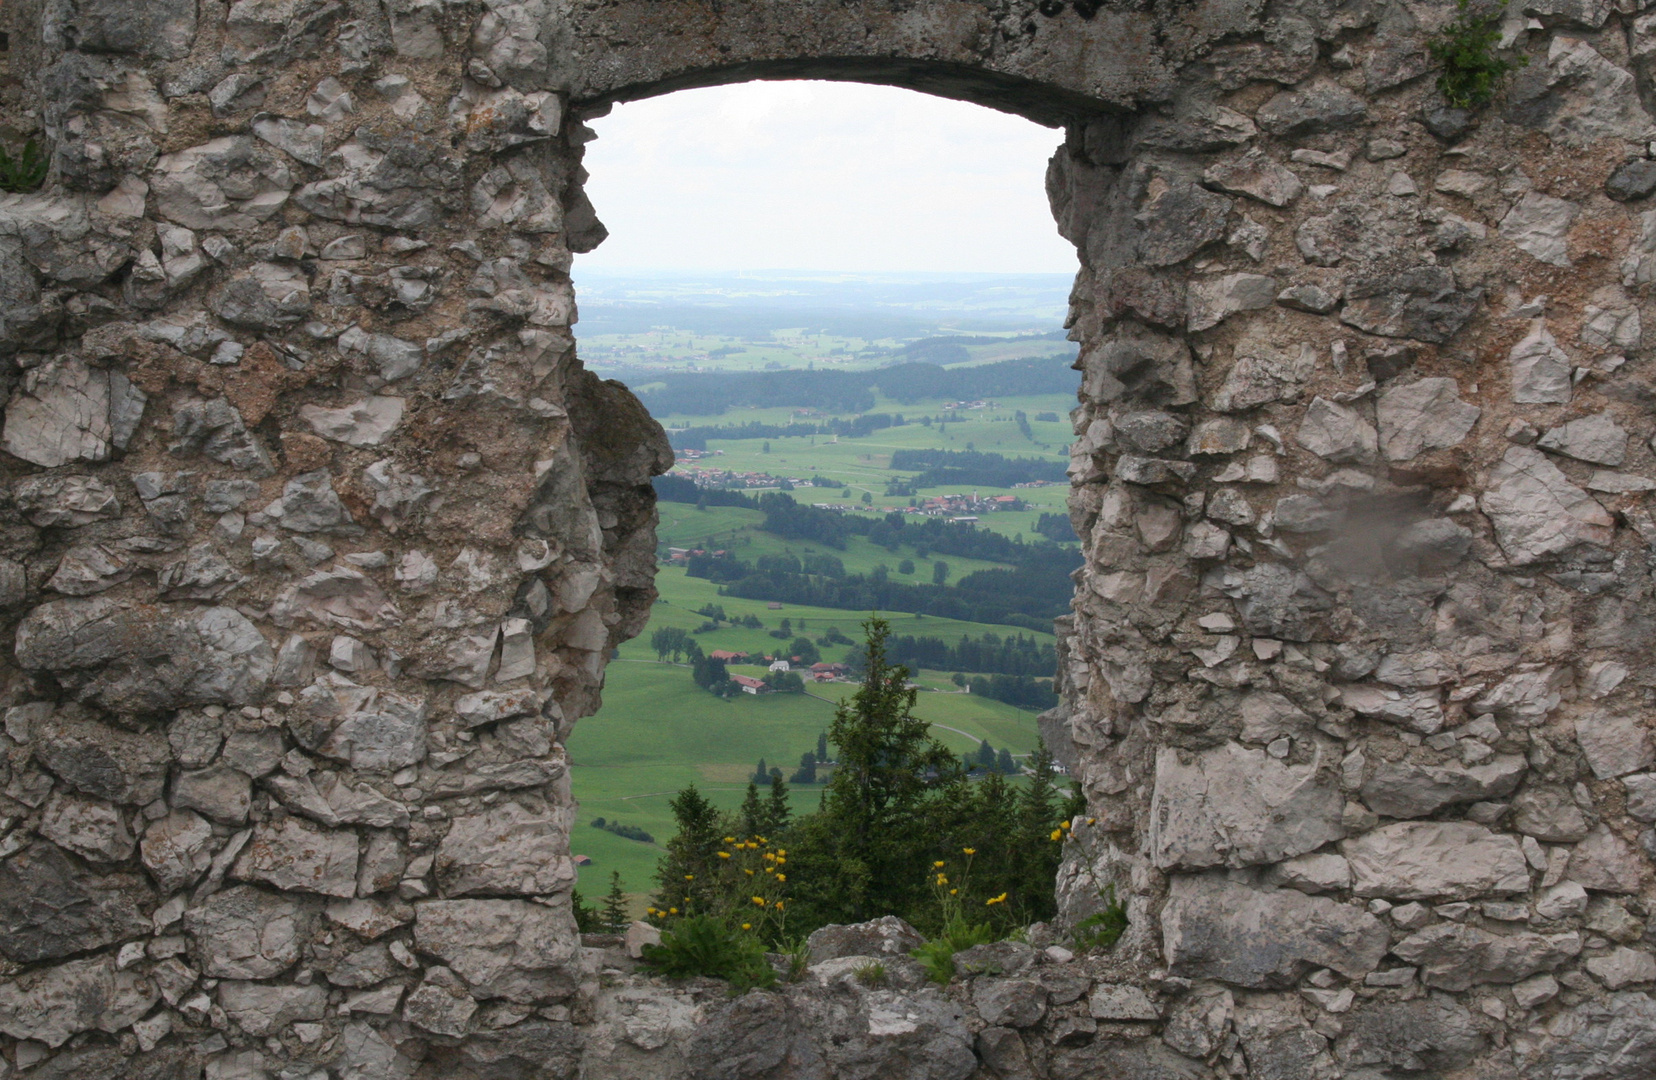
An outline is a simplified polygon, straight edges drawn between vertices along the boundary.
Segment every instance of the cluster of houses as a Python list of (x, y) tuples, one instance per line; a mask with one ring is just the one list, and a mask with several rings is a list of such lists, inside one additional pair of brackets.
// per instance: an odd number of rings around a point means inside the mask
[[(810, 487), (814, 484), (810, 477), (783, 477), (763, 472), (730, 470), (706, 468), (683, 468), (676, 473), (692, 481), (699, 488), (730, 490), (776, 488), (785, 480), (794, 487)], [(680, 463), (702, 459), (688, 455), (699, 452), (686, 450), (675, 450), (675, 456)], [(712, 451), (716, 455), (722, 451)]]
[[(816, 683), (828, 682), (844, 678), (850, 669), (843, 663), (820, 662), (797, 668), (798, 658), (773, 658), (730, 650), (714, 650), (708, 654), (711, 659), (721, 661), (727, 664), (766, 664), (770, 672), (777, 673), (796, 672)], [(739, 674), (731, 674), (730, 678), (746, 693), (757, 695), (770, 692), (771, 688), (765, 684), (761, 678)]]
[(666, 561), (670, 565), (686, 565), (692, 557), (709, 556), (716, 558), (726, 557), (731, 553), (726, 549), (714, 549), (669, 547)]
[(957, 401), (945, 403), (944, 408), (945, 412), (968, 410), (980, 410), (996, 408), (997, 404), (991, 400), (977, 400), (973, 401)]
[(922, 500), (917, 511), (928, 516), (951, 516), (958, 521), (976, 521), (975, 517), (962, 518), (958, 515), (972, 515), (1000, 511), (1025, 509), (1024, 501), (1013, 495), (1004, 495), (981, 497), (974, 491), (970, 494), (952, 494), (928, 497)]

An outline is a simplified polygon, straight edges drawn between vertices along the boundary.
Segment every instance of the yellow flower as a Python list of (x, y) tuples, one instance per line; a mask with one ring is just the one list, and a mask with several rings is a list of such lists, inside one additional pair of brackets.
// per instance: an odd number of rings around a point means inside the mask
[(1089, 825), (1096, 825), (1096, 818), (1088, 818), (1086, 823)]
[(946, 875), (940, 873), (936, 875), (936, 885), (941, 886), (946, 885), (949, 883)]
[(776, 873), (776, 880), (779, 882), (786, 882), (786, 875), (781, 873)]
[(1061, 829), (1054, 829), (1050, 835), (1050, 839), (1053, 841), (1060, 841), (1063, 837), (1063, 833)]
[(779, 910), (783, 910), (784, 906), (783, 901), (779, 900), (774, 903), (775, 909)]
[(669, 909), (668, 913), (672, 915), (678, 914), (678, 907), (673, 907)]
[(1009, 894), (1004, 892), (996, 897), (991, 898), (986, 901), (986, 906), (993, 906), (993, 905), (1005, 903)]
[(755, 872), (752, 868), (745, 868), (744, 871), (748, 876), (753, 876)]
[(786, 864), (786, 859), (778, 857), (775, 861), (778, 866)]
[(776, 853), (779, 857), (786, 856), (787, 853), (785, 849), (778, 849)]
[(722, 851), (717, 853), (718, 857), (723, 859), (727, 859), (731, 858), (730, 853)]
[(758, 906), (762, 907), (765, 906), (766, 902), (764, 898), (759, 896), (752, 897), (752, 902)]
[(688, 881), (694, 881), (694, 875), (690, 874), (684, 875), (684, 879)]
[(735, 838), (726, 836), (723, 840), (724, 843), (729, 844), (735, 844), (736, 842)]
[(971, 856), (975, 855), (975, 848), (968, 847), (963, 849), (964, 854)]
[(953, 896), (958, 894), (958, 888), (951, 888), (949, 891), (949, 895)]
[(751, 923), (743, 923), (740, 928), (745, 931), (751, 930)]
[(934, 863), (934, 868), (940, 869), (945, 866), (945, 861), (939, 860)]

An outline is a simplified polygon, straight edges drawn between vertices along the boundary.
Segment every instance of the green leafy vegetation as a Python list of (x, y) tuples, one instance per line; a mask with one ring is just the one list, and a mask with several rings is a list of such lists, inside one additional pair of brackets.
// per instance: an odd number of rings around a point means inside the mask
[(38, 190), (44, 182), (49, 168), (50, 158), (35, 138), (29, 138), (24, 144), (19, 154), (15, 158), (0, 143), (0, 191), (8, 193), (25, 193)]
[(1101, 889), (1100, 896), (1104, 903), (1104, 908), (1080, 921), (1076, 926), (1073, 940), (1077, 952), (1086, 952), (1096, 948), (1108, 949), (1114, 945), (1128, 926), (1125, 904), (1117, 899), (1114, 884)]
[(884, 963), (874, 961), (857, 966), (852, 972), (854, 978), (863, 985), (872, 988), (877, 988), (885, 986), (887, 981), (887, 973)]
[(1507, 74), (1527, 63), (1527, 56), (1514, 60), (1499, 56), (1495, 51), (1501, 37), (1500, 24), (1506, 3), (1481, 13), (1474, 12), (1470, 0), (1459, 0), (1457, 16), (1428, 43), (1428, 50), (1433, 59), (1442, 65), (1437, 85), (1445, 101), (1454, 108), (1476, 109), (1489, 103)]
[(667, 977), (682, 978), (698, 976), (723, 979), (730, 983), (733, 996), (754, 988), (766, 988), (776, 984), (777, 975), (767, 959), (763, 945), (756, 935), (733, 928), (720, 918), (698, 915), (678, 919), (662, 930), (661, 944), (644, 946), (641, 957), (653, 970)]
[[(980, 741), (971, 763), (944, 746), (916, 714), (917, 695), (906, 668), (887, 662), (888, 624), (875, 618), (866, 623), (865, 675), (855, 692), (840, 702), (818, 750), (833, 748), (833, 769), (814, 812), (794, 813), (781, 774), (762, 759), (752, 773), (754, 782), (768, 775), (771, 797), (761, 800), (758, 782), (749, 784), (745, 801), (736, 813), (722, 812), (693, 785), (671, 800), (676, 830), (657, 871), (657, 892), (646, 914), (666, 930), (697, 918), (776, 946), (827, 923), (851, 923), (896, 913), (933, 937), (920, 959), (934, 978), (952, 978), (954, 953), (1003, 936), (1028, 922), (1053, 916), (1053, 886), (1064, 825), (1050, 755), (1037, 746), (1025, 784), (1014, 787), (1000, 771), (1012, 763), (1010, 752)], [(712, 949), (706, 927), (696, 930), (702, 953)]]

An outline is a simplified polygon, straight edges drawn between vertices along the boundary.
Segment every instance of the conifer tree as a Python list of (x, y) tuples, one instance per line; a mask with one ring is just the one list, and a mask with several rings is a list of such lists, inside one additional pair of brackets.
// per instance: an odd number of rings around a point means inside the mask
[(750, 782), (739, 814), (739, 830), (745, 838), (762, 834), (765, 830), (765, 810), (761, 803), (756, 782)]
[(716, 808), (693, 785), (678, 793), (669, 803), (676, 823), (676, 833), (668, 843), (666, 854), (657, 866), (658, 891), (654, 906), (663, 911), (677, 910), (681, 912), (707, 906), (712, 879), (709, 869), (721, 842), (720, 816)]
[(623, 891), (619, 871), (612, 871), (610, 887), (602, 903), (599, 915), (601, 923), (606, 931), (613, 934), (624, 934), (630, 921), (626, 908), (626, 897)]
[(775, 772), (772, 777), (769, 797), (765, 809), (765, 835), (778, 835), (788, 826), (791, 816), (791, 810), (788, 798), (787, 787), (779, 772)]

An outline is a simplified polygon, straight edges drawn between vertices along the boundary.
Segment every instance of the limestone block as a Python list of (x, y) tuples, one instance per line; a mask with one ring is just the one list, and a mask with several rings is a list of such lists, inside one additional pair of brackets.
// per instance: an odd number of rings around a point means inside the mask
[(1635, 716), (1615, 716), (1600, 712), (1579, 718), (1575, 722), (1576, 740), (1595, 776), (1602, 780), (1617, 777), (1644, 769), (1656, 762), (1656, 747), (1646, 726)]
[(56, 966), (37, 969), (12, 979), (0, 980), (0, 1031), (19, 1039), (35, 1039), (57, 1048), (80, 1032), (94, 1030), (115, 1033), (125, 1029), (144, 1016), (160, 997), (156, 989), (139, 972), (118, 970), (111, 956), (70, 961)]
[(145, 832), (140, 845), (142, 861), (162, 891), (170, 894), (186, 887), (207, 870), (211, 860), (212, 830), (207, 821), (195, 813), (181, 809), (174, 809), (164, 817), (151, 823)]
[(1174, 875), (1168, 901), (1161, 914), (1164, 952), (1174, 973), (1193, 978), (1212, 978), (1251, 988), (1291, 985), (1314, 967), (1329, 967), (1353, 979), (1372, 972), (1387, 949), (1389, 937), (1384, 925), (1362, 909), (1289, 890), (1267, 892), (1212, 876)]
[(579, 940), (566, 904), (556, 907), (518, 900), (470, 899), (426, 901), (416, 905), (415, 939), (420, 949), (438, 958), (465, 980), (475, 998), (501, 998), (525, 1004), (561, 999), (573, 993), (578, 975)]
[(1589, 830), (1587, 818), (1576, 804), (1569, 791), (1558, 785), (1529, 785), (1513, 799), (1513, 827), (1524, 834), (1546, 842), (1574, 842), (1585, 838)]
[(1580, 205), (1530, 190), (1515, 204), (1502, 219), (1498, 230), (1519, 248), (1542, 262), (1557, 266), (1568, 266), (1572, 263), (1567, 252), (1567, 235), (1580, 209)]
[(1628, 434), (1607, 411), (1573, 420), (1545, 432), (1536, 444), (1542, 449), (1551, 450), (1582, 461), (1611, 466), (1620, 466), (1625, 462)]
[(138, 426), (147, 397), (118, 371), (93, 369), (73, 357), (61, 357), (26, 372), (18, 389), (6, 406), (3, 445), (6, 452), (47, 469), (78, 461), (97, 462), (108, 460), (114, 450), (124, 450)]
[(128, 875), (95, 873), (83, 863), (50, 843), (36, 842), (0, 863), (0, 954), (19, 965), (62, 958), (149, 933), (150, 921), (138, 907), (155, 903), (149, 888)]
[(1344, 842), (1341, 849), (1352, 866), (1355, 894), (1393, 899), (1467, 899), (1484, 895), (1522, 893), (1530, 889), (1529, 868), (1516, 838), (1498, 834), (1472, 822), (1404, 822), (1385, 826)]
[(1590, 832), (1571, 852), (1568, 871), (1569, 878), (1589, 889), (1614, 893), (1635, 893), (1639, 891), (1647, 875), (1646, 863), (1632, 846), (1615, 834), (1607, 825), (1601, 824)]
[(281, 974), (297, 961), (316, 921), (316, 908), (303, 900), (243, 884), (214, 894), (185, 913), (185, 928), (195, 942), (203, 962), (203, 975), (228, 979), (269, 979)]
[(435, 867), (444, 896), (487, 895), (542, 895), (569, 890), (575, 882), (575, 868), (568, 854), (567, 815), (552, 811), (536, 812), (515, 801), (508, 801), (478, 813), (456, 817), (438, 849)]
[(1458, 384), (1450, 378), (1425, 378), (1411, 383), (1390, 385), (1377, 397), (1376, 410), (1380, 446), (1388, 461), (1410, 461), (1426, 450), (1453, 447), (1464, 441), (1481, 414), (1480, 408), (1460, 400)]
[(1510, 984), (1541, 972), (1553, 970), (1581, 952), (1581, 935), (1571, 932), (1549, 935), (1525, 931), (1501, 934), (1463, 923), (1440, 923), (1416, 932), (1392, 946), (1392, 952), (1406, 962), (1420, 966), (1420, 979), (1430, 987), (1459, 992), (1480, 984)]
[(1212, 750), (1190, 753), (1166, 746), (1157, 752), (1154, 794), (1152, 798), (1150, 843), (1156, 865), (1165, 869), (1192, 869), (1217, 865), (1240, 866), (1275, 862), (1314, 850), (1345, 835), (1342, 819), (1344, 799), (1325, 747), (1314, 742), (1311, 760), (1294, 765), (1233, 742)]
[(1539, 452), (1524, 446), (1510, 446), (1490, 474), (1489, 483), (1478, 504), (1495, 527), (1497, 541), (1512, 563), (1523, 566), (1565, 552), (1581, 543), (1607, 548), (1613, 539), (1614, 521), (1608, 511), (1574, 484)]
[(48, 475), (27, 477), (17, 482), (12, 491), (13, 502), (32, 524), (40, 528), (62, 527), (73, 528), (119, 517), (123, 510), (114, 489), (100, 479), (93, 477)]
[(982, 979), (973, 982), (973, 1003), (986, 1024), (1016, 1028), (1027, 1028), (1039, 1022), (1047, 1012), (1047, 991), (1035, 981), (1024, 979)]
[(39, 827), (40, 835), (64, 848), (90, 860), (107, 863), (122, 862), (132, 855), (136, 843), (119, 807), (103, 800), (58, 792), (44, 806)]
[(145, 805), (159, 799), (163, 793), (171, 751), (165, 736), (153, 727), (133, 731), (101, 723), (74, 706), (57, 709), (34, 726), (32, 743), (35, 759), (69, 785), (92, 796), (125, 805)]
[(294, 890), (348, 898), (355, 896), (358, 856), (358, 841), (354, 831), (324, 829), (298, 817), (289, 816), (280, 821), (259, 824), (255, 829), (253, 837), (234, 866), (233, 875), (244, 880), (262, 881), (282, 891)]
[[(1301, 195), (1306, 187), (1297, 175), (1255, 147), (1236, 158), (1216, 163), (1208, 168), (1204, 175), (1205, 182), (1224, 191), (1247, 196), (1274, 207), (1285, 207)], [(1268, 306), (1270, 300), (1256, 306)], [(1204, 328), (1192, 325), (1192, 330)]]
[(1406, 762), (1381, 762), (1375, 766), (1361, 788), (1361, 799), (1374, 813), (1393, 818), (1423, 818), (1448, 805), (1501, 798), (1515, 790), (1526, 769), (1525, 759), (1519, 755), (1503, 755), (1488, 764), (1469, 767), (1455, 763), (1440, 765), (1417, 765)]
[(165, 219), (190, 229), (235, 233), (250, 230), (277, 212), (287, 200), (294, 179), (277, 154), (258, 146), (251, 137), (231, 135), (163, 156), (157, 162), (150, 181), (157, 211)]
[(1318, 456), (1335, 463), (1364, 463), (1374, 459), (1377, 448), (1376, 430), (1354, 410), (1317, 396), (1306, 409), (1297, 432), (1297, 440), (1303, 448)]
[(332, 410), (309, 404), (300, 407), (300, 416), (318, 436), (358, 447), (377, 445), (385, 441), (402, 419), (405, 401), (401, 398), (370, 395), (356, 402)]
[(325, 1012), (328, 993), (325, 985), (317, 982), (307, 986), (291, 985), (274, 985), (242, 980), (224, 980), (216, 989), (218, 1001), (230, 1019), (249, 1035), (260, 1036), (275, 1034), (295, 1021), (321, 1019)]

